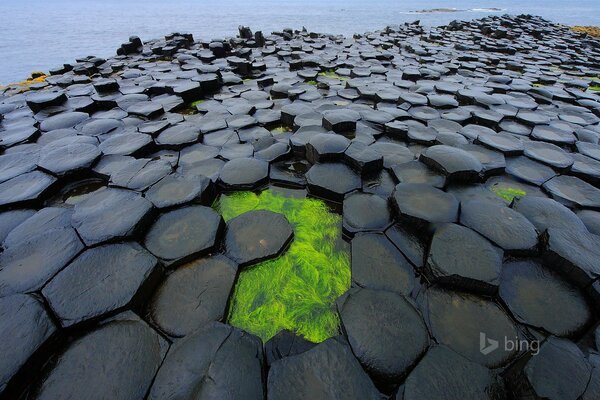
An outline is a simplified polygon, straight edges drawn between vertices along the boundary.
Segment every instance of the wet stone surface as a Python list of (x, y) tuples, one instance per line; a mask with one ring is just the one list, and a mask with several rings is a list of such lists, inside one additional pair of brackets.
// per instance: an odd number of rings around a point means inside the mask
[[(597, 338), (600, 297), (600, 73), (599, 40), (534, 16), (497, 15), (436, 27), (408, 23), (350, 37), (289, 29), (276, 32), (255, 32), (242, 26), (237, 37), (203, 40), (178, 32), (150, 41), (130, 36), (110, 58), (86, 57), (52, 70), (40, 83), (0, 87), (0, 398), (146, 399), (217, 398), (503, 399), (507, 398), (598, 399), (600, 372)], [(488, 345), (509, 339), (522, 345), (506, 350)]]

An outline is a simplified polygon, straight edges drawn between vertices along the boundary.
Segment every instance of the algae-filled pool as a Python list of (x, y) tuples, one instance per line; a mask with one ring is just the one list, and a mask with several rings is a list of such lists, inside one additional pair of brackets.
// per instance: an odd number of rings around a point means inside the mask
[(235, 192), (221, 195), (215, 202), (214, 207), (226, 221), (251, 210), (267, 210), (283, 214), (293, 226), (294, 238), (288, 249), (278, 258), (261, 262), (242, 270), (233, 291), (228, 312), (228, 323), (261, 337), (265, 342), (282, 330), (290, 330), (310, 341), (317, 343), (337, 334), (339, 325), (339, 319), (335, 310), (335, 300), (350, 287), (351, 275), (349, 245), (342, 240), (341, 216), (331, 211), (326, 203), (317, 199), (307, 198), (304, 191), (276, 188), (271, 188), (260, 193), (248, 192)]

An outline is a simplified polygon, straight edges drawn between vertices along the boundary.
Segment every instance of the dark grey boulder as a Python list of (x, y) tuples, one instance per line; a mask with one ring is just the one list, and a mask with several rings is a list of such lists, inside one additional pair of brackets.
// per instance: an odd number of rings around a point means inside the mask
[(322, 124), (325, 129), (340, 133), (352, 131), (356, 128), (356, 123), (361, 117), (359, 113), (355, 111), (347, 109), (340, 109), (338, 110), (331, 110), (324, 112)]
[(181, 263), (212, 251), (216, 246), (224, 227), (223, 218), (211, 208), (197, 205), (182, 208), (162, 214), (154, 223), (145, 236), (144, 245), (149, 251), (169, 265)]
[(219, 181), (224, 188), (229, 189), (243, 190), (254, 189), (267, 184), (269, 173), (269, 164), (265, 161), (249, 158), (237, 158), (225, 163), (219, 174)]
[(145, 198), (149, 200), (158, 208), (167, 208), (181, 205), (192, 202), (211, 201), (213, 188), (210, 179), (204, 176), (171, 174), (163, 178), (148, 189), (145, 194)]
[(481, 163), (476, 157), (465, 151), (454, 147), (442, 145), (437, 145), (428, 148), (425, 152), (421, 153), (420, 160), (432, 168), (437, 170), (446, 176), (450, 180), (468, 182), (474, 182), (479, 180), (483, 167)]
[(401, 183), (423, 184), (427, 184), (442, 190), (445, 185), (446, 177), (431, 169), (421, 162), (417, 160), (406, 163), (393, 166), (392, 171), (397, 180)]
[(263, 354), (262, 345), (259, 338), (227, 325), (213, 322), (172, 345), (155, 379), (147, 399), (153, 400), (196, 399), (238, 399), (259, 400), (265, 398), (264, 389)]
[(456, 224), (446, 224), (437, 228), (433, 236), (427, 261), (427, 271), (433, 280), (449, 286), (469, 291), (469, 290), (493, 295), (499, 284), (499, 280), (502, 263), (503, 252), (473, 230)]
[(143, 295), (145, 290), (144, 286), (153, 283), (151, 279), (156, 270), (158, 260), (136, 243), (134, 242), (100, 246), (87, 250), (79, 256), (49, 282), (42, 291), (43, 296), (47, 299), (51, 309), (59, 319), (62, 326), (67, 327), (94, 318), (123, 309), (133, 303), (138, 295)]
[(91, 194), (75, 206), (73, 216), (73, 225), (85, 243), (91, 245), (111, 240), (127, 238), (135, 235), (144, 224), (152, 208), (152, 204), (137, 193), (132, 191), (121, 189), (105, 188)]
[(344, 198), (343, 205), (343, 230), (346, 235), (351, 236), (358, 232), (368, 232), (376, 231), (383, 232), (391, 223), (391, 216), (388, 207), (387, 201), (377, 195), (357, 192), (348, 195)]
[(403, 377), (427, 349), (429, 345), (429, 334), (420, 314), (412, 303), (402, 296), (391, 292), (368, 289), (356, 289), (351, 291), (340, 306), (340, 318), (353, 352), (358, 359), (377, 384), (383, 387), (391, 387)]
[(284, 215), (264, 210), (257, 210), (244, 213), (231, 220), (227, 224), (227, 228), (225, 236), (225, 241), (226, 255), (241, 266), (244, 266), (277, 256), (284, 250), (293, 238), (293, 231), (292, 227)]
[(415, 267), (419, 268), (423, 267), (426, 253), (426, 245), (420, 237), (412, 230), (406, 229), (409, 228), (400, 224), (395, 224), (387, 230), (385, 234), (392, 242)]
[(346, 194), (361, 187), (361, 178), (345, 164), (337, 163), (327, 163), (325, 164), (316, 164), (312, 166), (306, 174), (306, 177), (309, 190), (315, 196), (334, 201), (341, 202)]
[(237, 273), (237, 265), (227, 258), (221, 255), (217, 255), (209, 258), (199, 259), (183, 265), (178, 268), (164, 280), (155, 293), (149, 307), (149, 313), (152, 319), (161, 330), (173, 337), (183, 337), (213, 321), (220, 321), (224, 318), (228, 301)]
[(317, 345), (305, 339), (288, 330), (283, 330), (279, 332), (265, 343), (265, 355), (266, 361), (269, 366), (276, 361), (286, 357), (289, 357), (303, 353), (311, 349)]
[(392, 202), (396, 210), (400, 216), (418, 224), (423, 227), (427, 227), (431, 224), (450, 222), (457, 222), (458, 216), (459, 202), (453, 195), (425, 184), (399, 183), (395, 188), (392, 198)]
[(319, 133), (310, 138), (306, 146), (306, 157), (309, 162), (313, 163), (340, 160), (344, 153), (350, 144), (349, 140), (343, 136), (335, 134), (325, 133)]
[(380, 399), (379, 393), (352, 353), (349, 345), (332, 338), (301, 354), (291, 357), (284, 358), (272, 364), (268, 374), (267, 387), (268, 396), (270, 400), (323, 399), (348, 399), (355, 398), (376, 400)]
[(383, 167), (383, 156), (370, 148), (367, 144), (355, 141), (351, 143), (344, 153), (344, 160), (354, 169), (363, 175), (381, 170)]

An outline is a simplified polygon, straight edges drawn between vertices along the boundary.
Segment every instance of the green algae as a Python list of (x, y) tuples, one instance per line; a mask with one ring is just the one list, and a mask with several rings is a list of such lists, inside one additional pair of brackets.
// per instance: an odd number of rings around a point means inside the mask
[(588, 89), (594, 91), (600, 91), (600, 86), (591, 85), (593, 86), (589, 86)]
[(205, 101), (204, 99), (200, 99), (195, 101), (190, 104), (191, 107), (195, 107), (199, 104), (203, 103)]
[(306, 83), (312, 85), (317, 85), (317, 81), (313, 80), (310, 80)]
[(324, 78), (340, 80), (341, 81), (346, 81), (348, 78), (340, 76), (337, 74), (336, 74), (335, 70), (327, 70), (322, 72), (321, 72), (317, 75), (324, 77)]
[(258, 194), (253, 192), (237, 192), (221, 196), (215, 203), (214, 207), (226, 221), (250, 210), (268, 210), (284, 214), (294, 229), (294, 238), (289, 248), (279, 258), (262, 262), (254, 266), (244, 269), (240, 274), (230, 301), (227, 322), (261, 337), (265, 342), (283, 329), (294, 331), (308, 340), (319, 343), (338, 333), (339, 319), (335, 309), (334, 301), (350, 287), (351, 272), (348, 245), (341, 238), (341, 216), (332, 212), (324, 202), (317, 199), (298, 197), (294, 190), (269, 189)]
[(292, 132), (292, 130), (290, 127), (283, 125), (281, 125), (276, 127), (271, 130), (271, 133), (279, 134), (283, 133)]
[(526, 191), (517, 188), (509, 187), (493, 186), (491, 189), (495, 194), (508, 202), (512, 202), (515, 197), (522, 197), (526, 195)]

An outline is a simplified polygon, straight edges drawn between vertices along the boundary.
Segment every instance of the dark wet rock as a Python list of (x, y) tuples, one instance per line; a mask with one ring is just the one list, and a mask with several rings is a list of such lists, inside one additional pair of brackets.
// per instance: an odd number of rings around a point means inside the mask
[(0, 360), (0, 393), (2, 393), (10, 380), (27, 362), (31, 355), (41, 347), (46, 341), (56, 331), (56, 327), (47, 313), (41, 301), (29, 295), (18, 294), (0, 298), (0, 350), (3, 356)]
[(196, 164), (201, 162), (207, 160), (211, 159), (217, 156), (219, 152), (219, 148), (202, 144), (197, 144), (184, 148), (180, 153), (180, 158), (179, 165), (184, 169), (195, 166)]
[(273, 364), (274, 362), (283, 358), (294, 356), (305, 352), (313, 348), (316, 344), (305, 339), (288, 330), (282, 330), (275, 335), (275, 336), (265, 343), (265, 354), (267, 365)]
[(334, 110), (326, 111), (323, 115), (323, 119), (322, 124), (325, 129), (340, 133), (352, 131), (356, 128), (356, 122), (361, 118), (359, 113), (355, 111), (347, 109), (340, 109), (338, 110)]
[(430, 224), (449, 222), (455, 222), (458, 218), (459, 202), (453, 195), (425, 184), (400, 183), (396, 186), (393, 194), (392, 201), (396, 211), (401, 216), (426, 228)]
[(540, 125), (535, 127), (531, 133), (531, 137), (538, 140), (555, 144), (560, 146), (563, 145), (570, 145), (575, 144), (576, 138), (574, 134), (551, 126)]
[(472, 230), (456, 224), (446, 224), (436, 229), (430, 247), (427, 263), (428, 274), (436, 281), (446, 285), (468, 291), (473, 291), (490, 294), (494, 293), (499, 283), (500, 272), (502, 265), (502, 251), (494, 246), (484, 238)]
[(548, 143), (533, 141), (531, 141), (524, 144), (524, 153), (527, 157), (559, 169), (565, 169), (571, 166), (574, 161), (572, 157), (558, 146)]
[(34, 236), (30, 237), (16, 245), (10, 247), (0, 254), (0, 293), (0, 297), (16, 293), (23, 293), (38, 290), (83, 249), (83, 245), (73, 228), (60, 228), (44, 232), (39, 232)]
[(591, 317), (592, 311), (582, 293), (576, 288), (566, 282), (555, 272), (542, 266), (539, 262), (531, 260), (509, 262), (503, 265), (499, 294), (517, 320), (525, 324), (542, 329), (556, 336), (570, 336), (578, 332), (587, 324)]
[(107, 118), (93, 118), (85, 120), (81, 123), (76, 126), (77, 130), (84, 136), (97, 137), (101, 137), (108, 134), (113, 133), (118, 133), (122, 131), (124, 127), (124, 123), (120, 119), (105, 117)]
[(546, 245), (543, 255), (545, 264), (550, 266), (569, 278), (573, 282), (581, 286), (587, 286), (592, 280), (596, 280), (600, 275), (600, 266), (597, 262), (600, 256), (600, 237), (588, 232), (570, 229), (554, 228), (550, 227), (547, 231), (545, 239)]
[(89, 319), (99, 317), (123, 309), (134, 302), (137, 296), (143, 294), (145, 284), (151, 283), (151, 278), (157, 267), (157, 260), (149, 253), (136, 243), (123, 243), (101, 246), (90, 249), (81, 254), (45, 286), (42, 293), (47, 300), (52, 310), (58, 317), (63, 327), (70, 326)]
[(50, 131), (58, 129), (72, 128), (89, 118), (89, 116), (87, 113), (79, 112), (64, 112), (50, 117), (41, 122), (40, 127), (41, 131)]
[(149, 200), (158, 208), (167, 208), (193, 202), (209, 201), (212, 197), (212, 187), (210, 179), (204, 176), (171, 174), (165, 177), (148, 189), (144, 196)]
[(107, 188), (96, 191), (81, 202), (75, 205), (73, 216), (73, 225), (85, 243), (90, 245), (112, 240), (127, 238), (135, 235), (139, 229), (145, 222), (152, 208), (152, 204), (138, 193), (122, 189)]
[(317, 134), (310, 138), (306, 146), (306, 157), (309, 162), (313, 163), (339, 160), (342, 156), (350, 144), (349, 140), (341, 135), (325, 133)]
[(416, 160), (410, 162), (398, 165), (392, 167), (392, 171), (397, 180), (401, 183), (426, 184), (441, 189), (445, 186), (446, 178), (442, 175), (441, 175), (427, 167), (427, 166), (420, 161)]
[(471, 200), (461, 204), (461, 210), (460, 223), (476, 231), (506, 251), (514, 253), (530, 252), (534, 250), (538, 242), (538, 234), (534, 226), (521, 214), (510, 208), (486, 201)]
[(156, 291), (149, 307), (149, 313), (153, 321), (159, 326), (161, 330), (174, 337), (183, 337), (213, 321), (221, 321), (225, 315), (228, 299), (237, 274), (237, 265), (221, 254), (213, 257), (196, 260), (181, 266), (170, 275), (166, 279)]
[(562, 229), (585, 230), (585, 226), (577, 215), (561, 204), (551, 199), (532, 196), (526, 196), (515, 200), (513, 209), (525, 216), (536, 228), (540, 233), (551, 227)]
[(552, 178), (556, 175), (556, 172), (550, 167), (541, 163), (534, 161), (526, 157), (521, 156), (521, 157), (507, 159), (506, 172), (518, 179), (535, 185), (540, 186), (545, 182)]
[(382, 234), (362, 233), (356, 235), (351, 242), (352, 248), (352, 278), (354, 283), (360, 287), (372, 289), (393, 291), (405, 295), (409, 295), (413, 290), (415, 283), (415, 276), (412, 266), (398, 249)]
[(396, 400), (417, 400), (426, 399), (455, 400), (459, 399), (478, 400), (503, 398), (502, 394), (503, 390), (497, 379), (490, 370), (469, 360), (446, 347), (438, 345), (430, 349), (407, 378), (404, 385), (396, 396)]
[[(295, 102), (290, 104), (286, 105), (281, 108), (281, 122), (287, 126), (292, 127), (296, 118), (297, 117), (304, 114), (308, 114), (313, 112), (313, 108), (309, 106), (309, 103), (299, 102)], [(321, 124), (320, 117), (318, 126)]]
[(56, 229), (63, 229), (71, 227), (71, 222), (72, 212), (70, 209), (57, 207), (48, 207), (42, 209), (17, 226), (8, 233), (2, 245), (5, 249), (19, 244), (43, 232), (47, 232)]
[(588, 384), (591, 374), (591, 366), (577, 346), (573, 343), (567, 340), (550, 337), (540, 348), (538, 354), (530, 358), (519, 377), (514, 382), (516, 395), (521, 396), (527, 395), (550, 399), (566, 399), (576, 400), (583, 394)]
[(495, 151), (476, 144), (465, 144), (459, 147), (477, 158), (482, 165), (482, 174), (486, 176), (502, 174), (506, 166), (505, 156), (500, 152)]
[[(596, 235), (600, 235), (600, 212), (591, 210), (582, 210), (578, 212), (577, 211), (577, 215), (583, 223), (589, 232)], [(2, 215), (0, 215), (0, 218), (2, 218)]]
[(157, 144), (167, 148), (172, 148), (176, 149), (197, 142), (200, 137), (200, 129), (197, 125), (193, 125), (189, 123), (183, 123), (166, 129), (160, 133), (155, 140)]
[(242, 266), (244, 266), (277, 256), (284, 250), (293, 238), (293, 230), (291, 225), (283, 215), (269, 211), (263, 210), (257, 210), (244, 213), (228, 222), (225, 238), (226, 255), (234, 261)]
[(543, 184), (543, 188), (556, 200), (570, 207), (575, 207), (600, 208), (600, 190), (576, 177), (561, 175), (553, 178)]
[(263, 351), (260, 339), (230, 326), (218, 323), (214, 323), (206, 326), (174, 344), (169, 351), (155, 379), (147, 399), (155, 400), (176, 399), (263, 399), (264, 395)]
[[(441, 344), (447, 346), (458, 353), (474, 362), (493, 368), (504, 365), (517, 355), (516, 349), (509, 349), (501, 347), (482, 352), (479, 347), (482, 334), (488, 339), (502, 341), (506, 338), (516, 339), (521, 336), (510, 318), (501, 308), (491, 301), (475, 295), (457, 292), (444, 291), (434, 287), (429, 289), (425, 294), (426, 308), (425, 315), (428, 316), (430, 329), (433, 336)], [(484, 341), (486, 348), (488, 343)]]
[(96, 144), (81, 140), (71, 140), (71, 138), (66, 138), (51, 143), (47, 145), (42, 149), (38, 163), (39, 167), (56, 175), (64, 175), (87, 169), (100, 157), (101, 152)]
[(439, 171), (451, 180), (469, 182), (478, 181), (483, 167), (480, 161), (474, 156), (463, 150), (453, 147), (442, 145), (437, 145), (429, 148), (421, 154), (419, 159), (430, 167)]
[(137, 133), (126, 133), (122, 134), (114, 135), (101, 143), (99, 147), (103, 154), (108, 155), (131, 155), (138, 152), (142, 152), (146, 148), (152, 143), (152, 139), (150, 135)]
[[(128, 113), (135, 116), (139, 116), (150, 119), (155, 118), (159, 116), (164, 113), (166, 105), (160, 104), (158, 100), (156, 101), (143, 101), (135, 102), (125, 108)], [(173, 110), (181, 106), (178, 104), (174, 106), (170, 106), (169, 110)]]
[(415, 156), (408, 148), (400, 144), (391, 142), (385, 142), (381, 141), (370, 145), (369, 148), (376, 151), (379, 154), (383, 156), (385, 168), (390, 168), (395, 165), (407, 163), (414, 160)]
[(56, 182), (56, 178), (40, 171), (35, 171), (26, 173), (13, 178), (0, 184), (0, 207), (11, 205), (33, 203), (39, 201), (50, 188)]
[(216, 245), (224, 226), (221, 216), (212, 209), (204, 206), (188, 206), (161, 215), (154, 223), (145, 236), (144, 245), (153, 254), (168, 264), (181, 263), (212, 251)]
[(238, 158), (233, 160), (226, 162), (220, 172), (219, 177), (220, 183), (227, 189), (234, 189), (238, 190), (247, 189), (255, 189), (267, 183), (269, 174), (269, 164), (265, 161), (249, 158)]
[(392, 386), (403, 377), (427, 349), (429, 345), (429, 334), (420, 314), (412, 303), (397, 293), (367, 289), (356, 289), (351, 291), (340, 306), (340, 316), (343, 327), (347, 334), (349, 343), (355, 355), (366, 370), (373, 378), (375, 382), (382, 386)]
[(23, 174), (33, 171), (37, 167), (36, 159), (22, 153), (16, 153), (14, 154), (8, 154), (0, 156), (0, 183)]
[(377, 195), (362, 193), (352, 193), (346, 196), (343, 202), (343, 227), (344, 233), (350, 236), (358, 232), (378, 231), (383, 232), (391, 223), (391, 218), (388, 206), (387, 201)]
[[(335, 339), (329, 339), (314, 348), (296, 356), (284, 358), (273, 363), (270, 368), (267, 383), (267, 390), (272, 400), (286, 399), (292, 400), (326, 398), (355, 398), (376, 400), (380, 398), (379, 393), (352, 353), (350, 346)], [(295, 388), (291, 392), (290, 388)]]
[(110, 183), (115, 186), (141, 191), (146, 190), (147, 188), (172, 172), (172, 167), (170, 162), (157, 157), (153, 159), (136, 159), (126, 163), (121, 167), (112, 172), (110, 178)]
[(329, 163), (325, 164), (316, 164), (312, 166), (306, 174), (306, 177), (309, 190), (313, 195), (326, 199), (334, 201), (341, 202), (346, 194), (361, 187), (361, 180), (359, 176), (344, 164), (338, 163)]
[(168, 345), (158, 334), (136, 316), (124, 314), (77, 339), (61, 354), (57, 357), (50, 371), (43, 377), (35, 398), (42, 399), (69, 398), (101, 399), (105, 398), (107, 387), (113, 388), (112, 398), (127, 400), (144, 398), (162, 361)]
[(34, 112), (38, 112), (46, 108), (54, 106), (59, 106), (67, 100), (65, 93), (61, 91), (55, 92), (47, 91), (39, 92), (27, 95), (26, 100), (27, 106)]
[(0, 213), (0, 243), (3, 242), (10, 232), (30, 217), (33, 216), (36, 212), (35, 210), (25, 209), (15, 210), (7, 211)]

